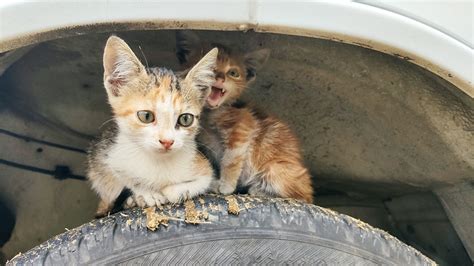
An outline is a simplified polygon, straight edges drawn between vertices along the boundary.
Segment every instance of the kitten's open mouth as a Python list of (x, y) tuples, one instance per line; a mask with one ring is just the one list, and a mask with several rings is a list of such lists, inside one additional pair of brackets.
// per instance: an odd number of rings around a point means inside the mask
[(207, 100), (207, 101), (211, 108), (212, 107), (217, 107), (219, 104), (223, 96), (225, 95), (226, 91), (224, 88), (216, 87), (217, 86), (212, 86), (211, 88), (211, 92)]

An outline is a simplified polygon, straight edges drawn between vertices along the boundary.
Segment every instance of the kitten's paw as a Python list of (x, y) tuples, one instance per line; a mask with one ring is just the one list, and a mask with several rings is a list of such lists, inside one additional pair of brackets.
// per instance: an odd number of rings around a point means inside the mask
[(104, 210), (98, 209), (95, 214), (95, 218), (102, 218), (106, 216), (110, 213), (110, 210), (106, 209), (108, 210)]
[(133, 196), (135, 202), (138, 207), (143, 208), (147, 206), (147, 202), (146, 202), (144, 197), (141, 195), (136, 195), (138, 196)]
[(166, 197), (169, 202), (174, 203), (179, 203), (186, 200), (191, 199), (196, 195), (194, 194), (193, 196), (189, 190), (183, 191), (172, 186), (169, 186), (162, 190), (163, 195)]
[(186, 197), (186, 192), (184, 195), (174, 190), (173, 186), (169, 186), (162, 190), (162, 192), (163, 194), (169, 202), (174, 203), (178, 203)]
[(167, 200), (165, 196), (164, 196), (160, 193), (153, 192), (151, 193), (144, 193), (139, 195), (133, 196), (133, 200), (136, 204), (137, 205), (142, 208), (147, 207), (158, 206), (158, 207), (167, 202)]
[(125, 202), (123, 207), (124, 209), (128, 209), (136, 207), (137, 205), (135, 198), (133, 196), (129, 196)]
[(156, 206), (160, 206), (167, 203), (168, 201), (166, 197), (161, 193), (155, 193), (151, 196), (153, 196)]
[(209, 187), (209, 191), (215, 193), (219, 193), (219, 187), (220, 183), (219, 180), (212, 180)]
[(107, 216), (111, 210), (112, 208), (112, 204), (109, 204), (102, 200), (99, 203), (98, 207), (96, 211), (95, 217), (97, 218), (101, 218)]
[(228, 183), (224, 182), (219, 182), (219, 193), (224, 194), (222, 195), (227, 195), (231, 194), (235, 191), (236, 187)]
[(248, 194), (254, 196), (259, 196), (263, 197), (264, 196), (268, 196), (267, 193), (266, 193), (260, 189), (254, 186), (252, 187), (250, 187), (248, 191)]

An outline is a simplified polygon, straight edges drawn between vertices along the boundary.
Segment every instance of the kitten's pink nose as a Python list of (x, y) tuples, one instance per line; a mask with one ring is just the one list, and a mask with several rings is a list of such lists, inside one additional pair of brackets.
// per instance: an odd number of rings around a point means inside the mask
[(169, 150), (173, 144), (174, 142), (174, 140), (159, 140), (159, 141), (163, 146), (165, 149)]
[(220, 88), (220, 89), (223, 88), (225, 80), (220, 78), (218, 78), (217, 78), (215, 83), (214, 81), (213, 87)]

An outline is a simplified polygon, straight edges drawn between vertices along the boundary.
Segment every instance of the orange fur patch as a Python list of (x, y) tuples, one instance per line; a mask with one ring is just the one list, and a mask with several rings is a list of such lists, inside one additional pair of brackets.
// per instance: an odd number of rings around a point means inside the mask
[(195, 158), (194, 162), (196, 173), (195, 171), (196, 175), (207, 176), (212, 176), (213, 174), (213, 172), (209, 162), (203, 155), (198, 153), (196, 157)]
[(121, 97), (115, 100), (112, 105), (115, 115), (121, 117), (129, 116), (141, 110), (155, 110), (157, 104), (166, 100), (165, 98), (171, 96), (173, 105), (178, 111), (182, 109), (184, 100), (182, 96), (178, 91), (174, 89), (172, 90), (170, 89), (172, 78), (171, 76), (163, 76), (160, 82), (159, 86), (155, 86), (150, 89), (144, 94), (139, 91), (126, 95), (126, 97)]
[(162, 90), (170, 89), (172, 78), (171, 76), (163, 76), (160, 81), (160, 86), (159, 86), (161, 89)]
[[(213, 118), (216, 125), (223, 138), (226, 151), (236, 149), (247, 143), (250, 147), (247, 152), (250, 152), (247, 162), (257, 175), (250, 178), (260, 178), (268, 185), (272, 187), (274, 193), (280, 196), (298, 199), (309, 203), (313, 203), (313, 191), (311, 177), (303, 164), (298, 141), (296, 137), (289, 128), (289, 127), (277, 119), (270, 116), (266, 117), (255, 117), (249, 108), (222, 107), (213, 113)], [(238, 156), (232, 162), (222, 166), (221, 173), (225, 174), (226, 182), (236, 182), (232, 179), (238, 178), (241, 174), (239, 169), (245, 159), (243, 156)], [(230, 177), (234, 174), (234, 178)]]

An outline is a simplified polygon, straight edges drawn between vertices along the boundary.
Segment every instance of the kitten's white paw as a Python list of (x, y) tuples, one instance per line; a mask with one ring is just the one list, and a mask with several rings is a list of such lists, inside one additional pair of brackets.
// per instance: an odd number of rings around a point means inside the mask
[(146, 207), (159, 206), (166, 203), (167, 201), (166, 197), (160, 193), (152, 192), (154, 193), (145, 193), (138, 195), (134, 196), (132, 200), (134, 200), (136, 204), (137, 205), (142, 208)]
[(141, 195), (137, 195), (132, 197), (134, 197), (134, 199), (135, 203), (136, 201), (137, 206), (141, 207), (142, 208), (146, 207), (147, 204), (143, 196)]
[(155, 198), (154, 199), (153, 194), (149, 193), (151, 194), (144, 194), (143, 196), (146, 203), (146, 206), (149, 207), (154, 206), (156, 205)]
[(224, 182), (220, 181), (222, 182), (219, 182), (219, 193), (226, 195), (231, 194), (234, 192), (236, 187), (228, 183)]
[(182, 200), (187, 200), (185, 199), (189, 198), (189, 193), (188, 191), (184, 193), (183, 194), (178, 191), (172, 186), (165, 187), (162, 191), (163, 194), (169, 202), (174, 203), (178, 203)]
[(133, 196), (129, 196), (125, 202), (124, 207), (123, 205), (124, 209), (129, 209), (134, 207), (138, 205), (137, 204), (134, 197)]
[(168, 202), (167, 198), (161, 193), (155, 193), (154, 192), (153, 197), (155, 201), (156, 206), (160, 206)]

